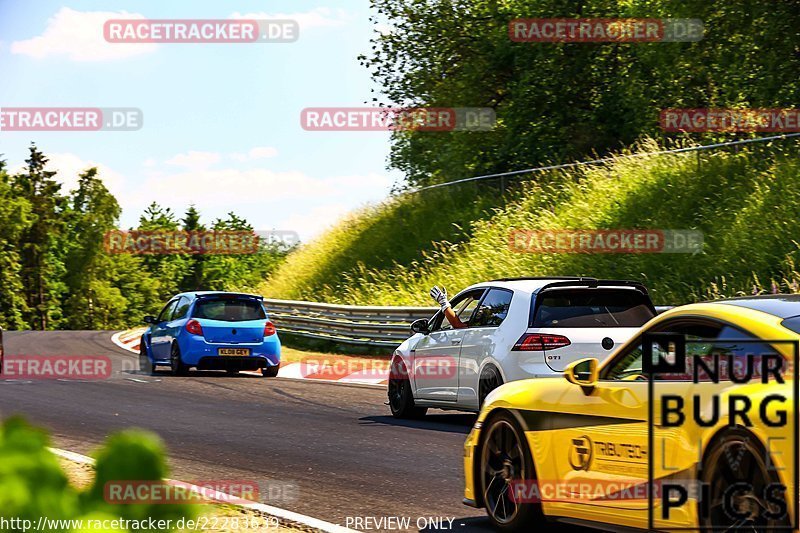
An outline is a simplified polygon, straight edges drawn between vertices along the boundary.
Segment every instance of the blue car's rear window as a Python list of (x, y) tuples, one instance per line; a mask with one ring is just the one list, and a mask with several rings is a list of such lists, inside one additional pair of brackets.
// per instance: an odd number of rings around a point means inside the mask
[(193, 314), (193, 318), (200, 318), (231, 322), (265, 319), (266, 317), (263, 307), (259, 301), (242, 299), (201, 299), (196, 305)]

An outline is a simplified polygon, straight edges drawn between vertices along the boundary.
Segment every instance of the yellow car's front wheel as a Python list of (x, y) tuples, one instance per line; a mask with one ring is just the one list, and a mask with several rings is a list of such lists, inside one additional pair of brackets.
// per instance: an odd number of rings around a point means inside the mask
[(480, 449), (480, 488), (483, 501), (490, 519), (496, 528), (507, 531), (522, 530), (543, 521), (539, 503), (520, 499), (519, 494), (530, 493), (530, 485), (535, 482), (536, 477), (530, 451), (523, 432), (514, 418), (505, 412), (490, 419), (484, 426), (483, 437)]

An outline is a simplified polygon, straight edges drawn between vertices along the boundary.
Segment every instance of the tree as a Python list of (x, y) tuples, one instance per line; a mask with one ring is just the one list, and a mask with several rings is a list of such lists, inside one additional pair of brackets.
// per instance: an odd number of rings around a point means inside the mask
[(71, 329), (104, 329), (116, 322), (115, 318), (124, 312), (126, 305), (125, 299), (110, 277), (112, 258), (104, 251), (104, 238), (107, 232), (114, 229), (121, 211), (119, 204), (97, 176), (97, 168), (90, 168), (79, 176), (77, 191), (72, 194), (70, 209), (67, 215), (68, 250), (65, 259), (65, 282), (68, 296), (64, 304), (66, 325)]
[[(61, 186), (54, 180), (55, 172), (47, 170), (48, 159), (32, 144), (26, 170), (11, 177), (6, 173), (4, 160), (0, 160), (0, 327), (16, 329), (123, 329), (139, 323), (144, 315), (156, 313), (166, 299), (179, 291), (207, 288), (236, 290), (255, 286), (282, 258), (287, 251), (264, 247), (264, 253), (216, 256), (165, 253), (161, 254), (111, 253), (106, 248), (106, 235), (117, 228), (121, 210), (119, 203), (105, 186), (96, 168), (89, 168), (78, 176), (77, 188), (66, 195), (61, 195)], [(180, 221), (171, 210), (152, 202), (139, 218), (138, 231), (158, 233), (205, 230), (198, 210), (192, 205)], [(214, 221), (214, 229), (221, 231), (252, 231), (252, 226), (245, 220), (231, 213), (227, 219)]]
[(57, 323), (60, 313), (58, 274), (63, 271), (63, 265), (55, 252), (64, 228), (62, 216), (65, 206), (65, 199), (61, 194), (61, 185), (52, 179), (56, 172), (45, 170), (48, 160), (32, 143), (25, 171), (14, 176), (12, 180), (12, 193), (26, 200), (31, 205), (31, 224), (26, 227), (21, 237), (21, 275), (27, 307), (24, 313), (24, 320), (34, 328), (43, 330), (53, 326), (51, 318)]
[[(181, 291), (199, 290), (203, 288), (205, 256), (204, 254), (198, 254), (187, 257), (187, 261), (189, 270), (181, 281), (180, 286)], [(187, 232), (192, 232), (205, 231), (205, 227), (200, 222), (200, 214), (194, 205), (190, 205), (186, 212), (183, 222), (183, 230)]]
[[(147, 272), (157, 281), (160, 298), (163, 301), (180, 291), (182, 281), (189, 273), (191, 267), (189, 257), (184, 254), (154, 254), (142, 256), (143, 265)], [(138, 231), (161, 232), (175, 232), (181, 229), (180, 224), (171, 208), (164, 208), (153, 201), (139, 218)]]
[(21, 268), (20, 239), (31, 223), (31, 206), (27, 199), (14, 195), (5, 167), (5, 161), (0, 160), (0, 327), (8, 329), (25, 329), (30, 327), (24, 318), (30, 314), (24, 294), (24, 288), (21, 276)]
[[(671, 108), (741, 107), (764, 108), (795, 107), (800, 95), (796, 75), (800, 68), (799, 40), (800, 4), (793, 2), (764, 3), (753, 0), (733, 0), (723, 3), (700, 0), (580, 0), (372, 0), (376, 28), (372, 53), (359, 57), (381, 90), (372, 100), (382, 106), (491, 107), (497, 114), (497, 124), (491, 132), (454, 131), (450, 132), (400, 131), (393, 133), (389, 165), (404, 172), (409, 186), (414, 186), (601, 155), (628, 145), (645, 136), (664, 137), (659, 124), (660, 110)], [(696, 18), (702, 20), (707, 34), (699, 42), (613, 43), (531, 43), (510, 41), (507, 24), (517, 18), (584, 18)], [(730, 140), (730, 134), (695, 135), (699, 141)]]
[[(277, 243), (273, 244), (261, 242), (255, 253), (237, 254), (209, 255), (205, 258), (203, 286), (210, 290), (254, 290), (283, 260), (290, 250)], [(214, 231), (254, 233), (253, 226), (246, 220), (231, 211), (225, 219), (216, 219), (212, 226)]]

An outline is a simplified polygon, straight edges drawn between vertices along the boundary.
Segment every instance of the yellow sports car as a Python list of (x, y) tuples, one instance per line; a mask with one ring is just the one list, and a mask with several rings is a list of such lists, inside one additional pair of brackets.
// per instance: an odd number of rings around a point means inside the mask
[(464, 446), (465, 504), (485, 509), (492, 523), (500, 530), (523, 530), (554, 520), (609, 530), (793, 531), (796, 527), (798, 460), (797, 382), (794, 378), (800, 337), (800, 295), (776, 295), (723, 300), (677, 307), (651, 319), (630, 341), (620, 347), (601, 366), (595, 358), (576, 361), (567, 367), (564, 379), (533, 379), (507, 383), (490, 394)]

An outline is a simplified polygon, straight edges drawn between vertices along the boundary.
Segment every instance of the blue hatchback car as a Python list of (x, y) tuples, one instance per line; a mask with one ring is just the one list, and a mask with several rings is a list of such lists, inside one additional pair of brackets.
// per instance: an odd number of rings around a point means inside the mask
[(275, 327), (268, 317), (261, 296), (239, 293), (199, 291), (179, 294), (170, 299), (157, 317), (147, 315), (143, 320), (150, 325), (143, 335), (140, 345), (140, 368), (143, 372), (152, 373), (157, 365), (170, 366), (172, 375), (185, 375), (190, 367), (195, 367), (199, 370), (225, 370), (234, 375), (241, 370), (261, 370), (264, 377), (276, 377), (279, 369), (281, 346)]

